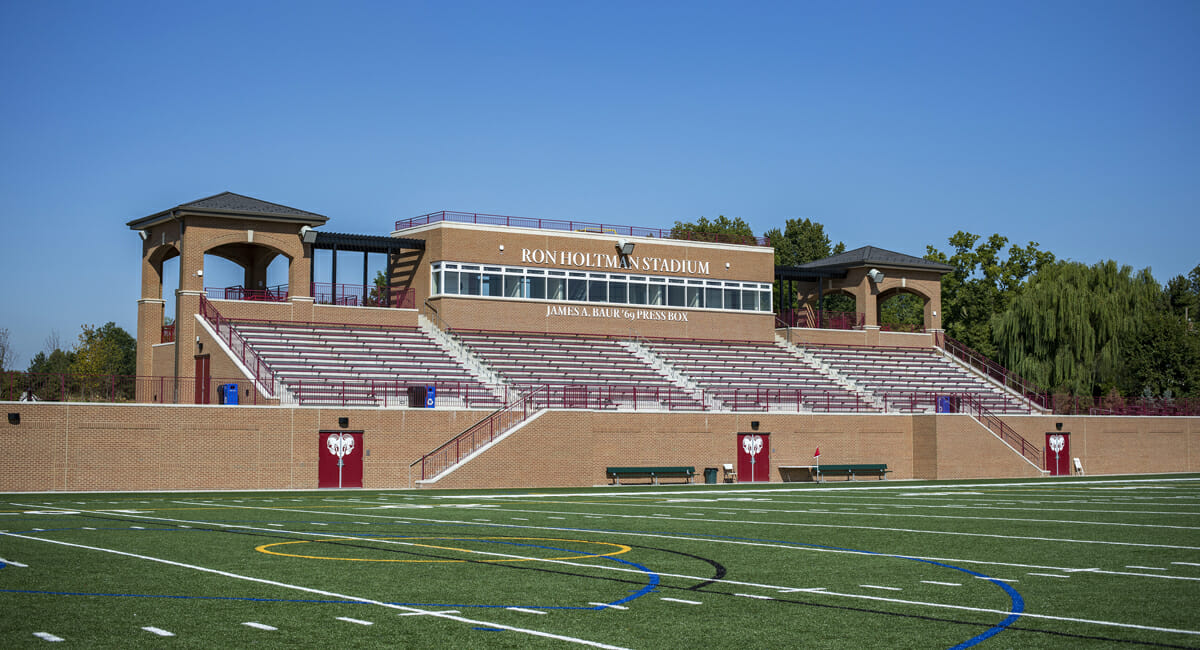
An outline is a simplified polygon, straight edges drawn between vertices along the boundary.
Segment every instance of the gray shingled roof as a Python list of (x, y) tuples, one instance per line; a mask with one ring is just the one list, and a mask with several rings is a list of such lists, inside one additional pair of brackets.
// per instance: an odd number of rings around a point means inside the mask
[(827, 270), (831, 271), (868, 266), (877, 266), (935, 271), (944, 273), (952, 271), (954, 267), (925, 259), (872, 246), (866, 246), (791, 268), (799, 270), (820, 271)]
[(140, 230), (179, 213), (245, 216), (256, 216), (264, 218), (291, 221), (314, 226), (323, 224), (328, 220), (326, 216), (226, 191), (216, 195), (181, 204), (173, 208), (128, 222), (130, 229)]

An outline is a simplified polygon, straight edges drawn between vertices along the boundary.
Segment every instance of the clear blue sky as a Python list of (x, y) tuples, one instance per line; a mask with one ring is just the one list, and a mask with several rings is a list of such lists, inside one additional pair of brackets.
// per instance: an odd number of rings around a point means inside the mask
[(1151, 270), (1161, 283), (1200, 264), (1200, 1), (730, 2), (177, 2), (0, 0), (0, 274), (0, 327), (9, 328), (22, 369), (53, 330), (72, 344), (81, 324), (113, 321), (135, 332), (140, 242), (123, 222), (226, 190), (328, 215), (330, 231), (387, 234), (395, 219), (445, 209), (665, 227), (702, 216), (742, 217), (760, 233), (795, 217), (813, 218), (850, 248), (870, 244), (919, 256), (960, 229), (1038, 243), (1058, 256), (1090, 263), (1105, 259)]

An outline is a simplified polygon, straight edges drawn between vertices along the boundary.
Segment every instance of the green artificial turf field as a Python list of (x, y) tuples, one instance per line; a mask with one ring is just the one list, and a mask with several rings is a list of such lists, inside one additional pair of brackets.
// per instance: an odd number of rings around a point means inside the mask
[(360, 647), (720, 647), (921, 648), (1200, 647), (1200, 475), (961, 482), (876, 482), (739, 486), (694, 485), (496, 492), (364, 491), (112, 494), (3, 494), (0, 502), (0, 645), (37, 648), (53, 641), (89, 647), (167, 646)]

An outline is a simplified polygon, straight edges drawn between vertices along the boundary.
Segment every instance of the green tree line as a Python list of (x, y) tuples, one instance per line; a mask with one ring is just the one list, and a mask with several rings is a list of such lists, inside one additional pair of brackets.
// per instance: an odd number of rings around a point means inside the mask
[[(1160, 286), (1148, 269), (1137, 270), (1110, 260), (1091, 265), (1060, 259), (1033, 241), (1021, 246), (996, 233), (987, 238), (960, 230), (948, 239), (948, 253), (928, 245), (924, 259), (950, 265), (954, 269), (942, 278), (942, 324), (946, 334), (1005, 366), (1047, 392), (1076, 396), (1121, 396), (1132, 399), (1170, 400), (1178, 397), (1200, 398), (1200, 331), (1194, 326), (1200, 309), (1200, 265)], [(845, 251), (844, 243), (832, 244), (821, 223), (808, 219), (788, 219), (783, 228), (772, 228), (764, 233), (774, 248), (777, 265), (799, 265)], [(899, 327), (923, 322), (921, 299), (902, 293), (881, 305), (881, 321)], [(700, 219), (697, 223), (675, 222), (675, 233), (699, 227), (704, 232), (752, 236), (753, 230), (743, 219), (722, 216), (715, 220)], [(853, 299), (843, 295), (826, 296), (825, 310), (853, 311)], [(785, 309), (795, 306), (783, 304), (776, 286), (776, 307)]]

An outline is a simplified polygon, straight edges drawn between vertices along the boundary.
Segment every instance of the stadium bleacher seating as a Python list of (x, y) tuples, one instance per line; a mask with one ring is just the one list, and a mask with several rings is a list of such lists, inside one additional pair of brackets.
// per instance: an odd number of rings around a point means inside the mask
[(858, 388), (885, 402), (890, 410), (905, 412), (923, 412), (937, 410), (937, 396), (969, 396), (994, 413), (1030, 413), (1032, 407), (1026, 400), (1005, 391), (1001, 387), (947, 358), (936, 349), (920, 348), (814, 347), (806, 347), (805, 351), (843, 376), (853, 381)]
[(303, 404), (346, 404), (385, 405), (406, 402), (409, 386), (438, 386), (437, 399), (452, 405), (474, 407), (496, 407), (502, 401), (460, 363), (416, 328), (363, 328), (286, 323), (242, 323), (233, 326), (259, 356), (277, 379)]
[[(1030, 413), (1031, 404), (930, 348), (805, 347), (801, 356), (777, 343), (656, 339), (634, 343), (608, 337), (458, 330), (454, 333), (460, 343), (503, 382), (516, 390), (548, 385), (544, 405), (569, 408), (702, 410), (706, 408), (816, 412), (934, 412), (940, 396), (968, 396), (994, 413)], [(471, 369), (418, 328), (378, 328), (290, 323), (241, 322), (234, 327), (299, 404), (405, 405), (409, 386), (436, 385), (442, 405), (494, 408), (504, 403), (501, 387), (485, 385)]]
[(581, 397), (585, 392), (591, 394), (583, 405), (605, 408), (700, 410), (704, 408), (701, 400), (638, 357), (621, 341), (611, 338), (580, 336), (558, 336), (528, 333), (459, 331), (455, 335), (492, 370), (517, 387), (547, 385), (557, 387), (550, 395), (563, 395), (563, 387), (578, 387)]
[(719, 400), (727, 408), (738, 410), (760, 410), (773, 409), (830, 412), (868, 412), (876, 410), (873, 405), (781, 347), (768, 343), (720, 341), (651, 340), (646, 345), (651, 351), (702, 387), (707, 394)]

